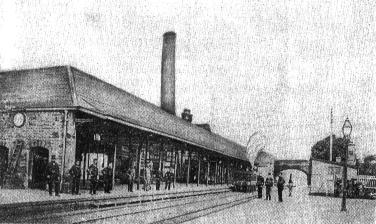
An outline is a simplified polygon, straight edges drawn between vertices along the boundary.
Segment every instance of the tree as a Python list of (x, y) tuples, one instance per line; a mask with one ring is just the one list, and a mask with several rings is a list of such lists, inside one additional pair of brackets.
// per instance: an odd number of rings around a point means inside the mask
[[(311, 151), (311, 157), (316, 159), (325, 160), (329, 161), (330, 151), (330, 136), (327, 137), (319, 141), (314, 145), (312, 146)], [(333, 144), (332, 157), (330, 161), (334, 161), (337, 156), (341, 157), (342, 162), (345, 158), (346, 141), (342, 138), (338, 138), (337, 139), (335, 135), (333, 135)]]
[(362, 175), (375, 175), (376, 173), (376, 155), (369, 155), (364, 158), (364, 162), (359, 166), (359, 173)]

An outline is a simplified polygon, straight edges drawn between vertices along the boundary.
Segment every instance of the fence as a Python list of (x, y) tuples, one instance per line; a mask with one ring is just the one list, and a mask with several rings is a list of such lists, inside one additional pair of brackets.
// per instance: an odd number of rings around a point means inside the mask
[(362, 183), (365, 189), (366, 188), (376, 189), (376, 177), (374, 176), (362, 175), (358, 175), (357, 177), (357, 181)]

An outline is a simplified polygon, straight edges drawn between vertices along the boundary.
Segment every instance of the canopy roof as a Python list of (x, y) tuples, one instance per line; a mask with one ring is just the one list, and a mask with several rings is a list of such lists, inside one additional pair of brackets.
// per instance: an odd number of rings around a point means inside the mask
[(245, 147), (216, 134), (181, 119), (164, 111), (159, 107), (99, 79), (70, 66), (47, 67), (46, 68), (0, 72), (0, 110), (35, 108), (65, 108), (78, 110), (108, 119), (182, 141), (194, 145), (225, 155), (242, 160), (247, 161), (246, 152)]

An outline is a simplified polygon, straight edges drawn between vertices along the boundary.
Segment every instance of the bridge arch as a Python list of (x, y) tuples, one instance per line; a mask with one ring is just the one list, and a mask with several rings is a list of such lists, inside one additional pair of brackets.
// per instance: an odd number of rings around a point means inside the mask
[(275, 160), (274, 163), (274, 176), (276, 177), (282, 171), (291, 169), (301, 171), (307, 175), (307, 185), (311, 185), (311, 175), (310, 162), (307, 160)]

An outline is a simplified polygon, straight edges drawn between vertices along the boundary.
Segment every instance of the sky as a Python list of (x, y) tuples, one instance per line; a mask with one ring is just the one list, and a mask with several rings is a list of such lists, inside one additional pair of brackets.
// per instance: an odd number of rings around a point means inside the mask
[(159, 106), (160, 102), (160, 78), (162, 46), (162, 36), (164, 32), (173, 31), (177, 32), (176, 49), (176, 106), (178, 116), (184, 108), (191, 108), (194, 123), (210, 123), (212, 131), (245, 146), (250, 136), (256, 132), (265, 136), (265, 149), (280, 159), (308, 159), (312, 145), (330, 134), (330, 111), (333, 107), (333, 133), (342, 137), (341, 128), (347, 116), (353, 126), (352, 138), (359, 157), (376, 153), (376, 110), (375, 79), (376, 1), (324, 0), (243, 0), (234, 1), (214, 0), (194, 1), (158, 0), (80, 1), (76, 0), (0, 1), (0, 70), (8, 70), (60, 65), (71, 65)]

